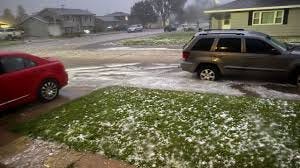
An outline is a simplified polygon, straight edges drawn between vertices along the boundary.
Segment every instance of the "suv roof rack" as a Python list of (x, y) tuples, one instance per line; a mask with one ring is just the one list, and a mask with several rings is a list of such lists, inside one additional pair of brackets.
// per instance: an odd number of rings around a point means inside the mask
[(207, 35), (212, 34), (212, 35), (214, 34), (219, 35), (217, 34), (230, 35), (246, 35), (243, 33), (232, 33), (234, 32), (230, 33), (226, 32), (222, 33), (223, 32), (220, 32), (216, 33), (202, 33), (198, 35)]
[(205, 29), (202, 31), (245, 31), (245, 29)]

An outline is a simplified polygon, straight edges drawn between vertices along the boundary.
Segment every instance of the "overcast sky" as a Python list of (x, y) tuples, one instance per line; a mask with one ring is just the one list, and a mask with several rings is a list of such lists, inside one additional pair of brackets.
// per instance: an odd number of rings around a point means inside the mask
[(15, 10), (17, 6), (17, 5), (21, 4), (25, 8), (28, 13), (36, 12), (46, 7), (60, 7), (64, 3), (66, 8), (74, 8), (87, 9), (98, 15), (102, 15), (110, 13), (117, 11), (130, 12), (130, 9), (132, 5), (136, 2), (141, 1), (139, 0), (0, 0), (0, 13), (3, 13), (4, 8), (9, 8), (13, 10)]
[[(4, 9), (6, 8), (10, 8), (11, 9), (15, 12), (18, 4), (23, 5), (23, 6), (29, 14), (39, 11), (44, 8), (47, 7), (61, 7), (62, 3), (63, 5), (64, 3), (66, 8), (74, 8), (87, 9), (92, 12), (98, 15), (103, 15), (118, 11), (127, 12), (129, 13), (130, 11), (131, 6), (136, 2), (141, 1), (139, 0), (0, 0), (0, 14), (2, 14)], [(228, 0), (217, 0), (220, 1), (230, 1)], [(193, 0), (188, 0), (191, 1)]]

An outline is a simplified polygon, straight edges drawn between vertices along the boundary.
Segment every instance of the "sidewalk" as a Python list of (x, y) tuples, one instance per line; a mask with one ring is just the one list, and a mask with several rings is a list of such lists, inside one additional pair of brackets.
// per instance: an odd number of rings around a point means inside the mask
[(95, 88), (84, 87), (86, 88), (70, 86), (63, 89), (59, 98), (55, 101), (44, 104), (36, 104), (27, 106), (22, 108), (17, 112), (9, 113), (0, 118), (0, 130), (1, 134), (0, 141), (0, 168), (26, 167), (43, 168), (64, 168), (68, 167), (79, 168), (99, 168), (97, 167), (106, 168), (130, 168), (134, 167), (123, 162), (109, 159), (99, 154), (96, 154), (84, 152), (77, 152), (68, 148), (66, 145), (49, 142), (39, 139), (34, 139), (11, 132), (10, 130), (15, 124), (25, 122), (35, 118), (46, 112), (47, 112), (54, 108), (73, 100), (90, 93)]
[(41, 167), (50, 168), (65, 168), (69, 167), (78, 168), (133, 168), (135, 167), (120, 161), (109, 159), (101, 155), (84, 152), (77, 152), (71, 149), (64, 145), (61, 145), (56, 143), (52, 143), (37, 139), (33, 140), (29, 138), (25, 137), (21, 137), (7, 145), (0, 148), (0, 168), (4, 167), (8, 168), (13, 167), (33, 167), (37, 168)]

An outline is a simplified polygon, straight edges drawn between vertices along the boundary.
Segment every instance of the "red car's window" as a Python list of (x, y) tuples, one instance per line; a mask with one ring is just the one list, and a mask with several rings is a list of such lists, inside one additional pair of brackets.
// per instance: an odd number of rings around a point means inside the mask
[(36, 66), (36, 63), (28, 59), (24, 59), (23, 57), (25, 67), (28, 68)]
[(32, 67), (37, 65), (32, 61), (31, 60), (19, 57), (5, 57), (0, 60), (2, 67), (3, 72), (6, 73), (17, 71), (27, 68)]
[(4, 73), (5, 72), (2, 66), (1, 61), (0, 63), (0, 75)]

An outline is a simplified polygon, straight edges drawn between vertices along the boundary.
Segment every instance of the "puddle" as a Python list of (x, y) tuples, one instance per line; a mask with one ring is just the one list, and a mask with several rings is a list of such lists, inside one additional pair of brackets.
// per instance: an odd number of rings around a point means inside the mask
[(266, 87), (266, 88), (281, 92), (286, 93), (296, 94), (300, 95), (300, 88), (297, 87), (292, 85), (276, 85), (268, 84), (263, 86)]
[(253, 96), (258, 97), (261, 96), (255, 92), (248, 90), (243, 87), (246, 85), (242, 84), (233, 84), (231, 87), (240, 91), (243, 93), (245, 93), (245, 95), (249, 96)]

